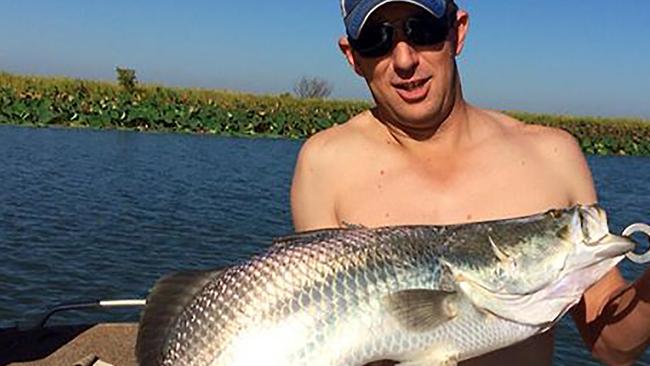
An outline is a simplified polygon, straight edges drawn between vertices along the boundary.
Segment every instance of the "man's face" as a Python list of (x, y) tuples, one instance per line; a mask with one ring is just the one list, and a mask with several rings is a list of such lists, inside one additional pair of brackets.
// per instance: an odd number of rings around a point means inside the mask
[(398, 2), (385, 5), (376, 10), (367, 21), (366, 25), (389, 22), (395, 27), (393, 47), (385, 56), (375, 57), (363, 57), (350, 49), (346, 39), (342, 39), (340, 45), (357, 73), (366, 79), (382, 117), (399, 126), (418, 129), (444, 120), (450, 112), (456, 98), (455, 67), (455, 56), (460, 49), (454, 40), (457, 34), (453, 28), (446, 41), (430, 46), (419, 46), (411, 44), (404, 35), (403, 26), (405, 20), (413, 16), (431, 16), (427, 11), (411, 4)]

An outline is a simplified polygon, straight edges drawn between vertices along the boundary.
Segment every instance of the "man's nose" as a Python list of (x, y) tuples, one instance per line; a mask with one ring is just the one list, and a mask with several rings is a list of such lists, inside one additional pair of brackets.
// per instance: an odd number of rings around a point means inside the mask
[(401, 73), (399, 74), (413, 72), (419, 63), (419, 57), (418, 53), (408, 42), (400, 40), (396, 44), (392, 51), (393, 66), (396, 72)]

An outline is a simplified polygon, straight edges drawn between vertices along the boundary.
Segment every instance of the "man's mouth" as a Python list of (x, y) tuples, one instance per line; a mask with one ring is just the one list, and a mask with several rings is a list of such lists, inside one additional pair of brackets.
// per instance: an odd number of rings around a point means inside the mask
[(416, 102), (422, 99), (427, 96), (428, 90), (428, 83), (431, 78), (425, 78), (406, 82), (394, 83), (393, 85), (400, 97), (407, 102)]

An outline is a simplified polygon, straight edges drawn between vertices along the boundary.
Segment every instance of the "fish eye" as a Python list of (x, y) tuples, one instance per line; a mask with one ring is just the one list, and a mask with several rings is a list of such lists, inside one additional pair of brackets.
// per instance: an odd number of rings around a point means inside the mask
[(590, 245), (596, 245), (603, 238), (609, 234), (609, 231), (605, 212), (602, 208), (595, 206), (590, 206), (579, 210), (580, 225), (584, 238), (585, 244)]

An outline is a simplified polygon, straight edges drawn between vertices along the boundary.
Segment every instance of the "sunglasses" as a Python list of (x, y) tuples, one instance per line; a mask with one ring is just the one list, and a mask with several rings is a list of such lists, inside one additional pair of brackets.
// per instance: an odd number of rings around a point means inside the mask
[[(395, 26), (390, 23), (386, 22), (373, 24), (369, 23), (364, 26), (358, 38), (348, 37), (351, 46), (361, 57), (374, 58), (384, 56), (392, 50), (395, 36)], [(421, 15), (408, 18), (403, 22), (403, 33), (410, 44), (417, 46), (431, 46), (445, 41), (449, 33), (450, 25), (446, 18), (440, 19), (430, 15)]]

